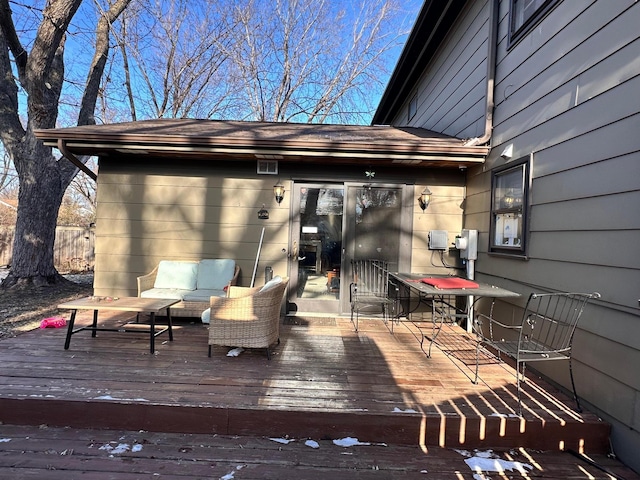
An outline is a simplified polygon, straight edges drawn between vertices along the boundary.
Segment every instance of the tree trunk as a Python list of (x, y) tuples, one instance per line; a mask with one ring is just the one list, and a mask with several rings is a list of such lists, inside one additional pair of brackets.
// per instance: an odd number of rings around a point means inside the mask
[[(16, 165), (20, 165), (19, 174), (19, 200), (11, 268), (9, 275), (2, 281), (2, 286), (7, 288), (17, 285), (25, 286), (32, 284), (37, 286), (53, 284), (61, 281), (63, 277), (55, 269), (53, 256), (57, 218), (61, 201), (69, 181), (61, 178), (61, 174), (68, 177), (68, 173), (64, 174), (57, 162), (44, 146), (40, 146), (30, 153), (19, 153), (26, 156), (26, 160), (14, 158)], [(48, 159), (36, 162), (27, 160), (35, 156)]]
[[(67, 160), (56, 161), (50, 147), (45, 147), (33, 134), (34, 129), (55, 128), (64, 78), (64, 47), (67, 28), (83, 0), (64, 0), (48, 1), (42, 11), (42, 19), (29, 53), (24, 49), (13, 21), (9, 0), (0, 0), (0, 137), (6, 150), (12, 158), (19, 178), (19, 198), (11, 270), (0, 286), (7, 288), (16, 285), (47, 285), (63, 280), (54, 266), (54, 247), (57, 218), (64, 193), (79, 170)], [(79, 125), (95, 123), (93, 115), (109, 48), (110, 24), (117, 19), (131, 0), (115, 0), (106, 11), (101, 12), (96, 32), (95, 54), (87, 78), (78, 120)], [(27, 100), (27, 127), (23, 129), (18, 101), (18, 88), (11, 62), (12, 55), (19, 82)]]

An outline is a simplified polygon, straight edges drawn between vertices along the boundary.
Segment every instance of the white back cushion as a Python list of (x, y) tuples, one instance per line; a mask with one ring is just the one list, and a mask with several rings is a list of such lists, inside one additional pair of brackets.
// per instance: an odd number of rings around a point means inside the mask
[(153, 288), (168, 288), (190, 290), (195, 290), (196, 286), (196, 281), (198, 269), (198, 263), (189, 261), (175, 261), (163, 260), (159, 262), (158, 270)]
[(231, 259), (206, 259), (199, 262), (197, 281), (197, 289), (207, 289), (220, 290), (229, 284), (233, 277), (235, 268), (235, 261)]
[(270, 289), (283, 282), (281, 276), (275, 276), (264, 285), (259, 291), (262, 292)]

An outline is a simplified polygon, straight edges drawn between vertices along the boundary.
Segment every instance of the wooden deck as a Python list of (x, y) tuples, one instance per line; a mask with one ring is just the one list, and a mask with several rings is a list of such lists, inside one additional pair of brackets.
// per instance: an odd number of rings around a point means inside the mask
[(326, 440), (317, 440), (195, 434), (173, 434), (139, 431), (103, 430), (0, 425), (0, 478), (15, 480), (47, 479), (54, 480), (85, 479), (90, 480), (193, 479), (250, 480), (264, 479), (293, 480), (368, 480), (391, 479), (414, 480), (474, 480), (507, 479), (570, 480), (574, 479), (607, 480), (615, 479), (636, 480), (640, 478), (617, 461), (604, 455), (577, 456), (563, 452), (543, 452), (521, 448), (504, 451), (474, 451), (362, 442), (358, 445)]
[[(449, 355), (435, 348), (430, 359), (422, 352), (410, 325), (397, 325), (393, 335), (379, 319), (361, 319), (357, 334), (347, 319), (286, 319), (281, 331), (281, 343), (273, 349), (271, 362), (262, 351), (246, 351), (235, 357), (228, 357), (228, 348), (214, 347), (212, 359), (207, 357), (207, 326), (180, 320), (175, 325), (173, 343), (164, 335), (156, 339), (156, 355), (149, 354), (149, 335), (100, 331), (95, 339), (86, 331), (73, 336), (69, 350), (63, 350), (66, 329), (38, 330), (0, 341), (0, 420), (3, 424), (174, 433), (198, 435), (232, 435), (313, 439), (320, 441), (350, 437), (366, 442), (391, 444), (413, 448), (506, 449), (523, 448), (550, 451), (569, 449), (590, 454), (607, 454), (609, 426), (590, 413), (575, 413), (572, 401), (544, 382), (528, 381), (524, 387), (524, 417), (516, 417), (517, 402), (512, 368), (485, 359), (480, 371), (481, 382), (474, 386), (470, 360), (473, 355), (464, 332), (446, 333), (441, 338), (448, 346)], [(101, 313), (101, 321), (111, 325), (128, 321), (132, 314)], [(78, 313), (76, 324), (90, 323), (91, 312)]]

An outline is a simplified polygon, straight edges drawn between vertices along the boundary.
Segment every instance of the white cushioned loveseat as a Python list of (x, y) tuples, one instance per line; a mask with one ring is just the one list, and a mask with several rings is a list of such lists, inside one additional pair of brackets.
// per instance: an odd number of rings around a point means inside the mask
[(171, 307), (172, 316), (193, 317), (200, 317), (203, 311), (210, 307), (210, 297), (226, 297), (226, 288), (230, 285), (236, 285), (240, 269), (233, 259), (204, 259), (197, 261), (161, 260), (152, 272), (137, 278), (138, 290), (138, 297), (149, 298), (163, 298), (178, 299), (182, 301)]

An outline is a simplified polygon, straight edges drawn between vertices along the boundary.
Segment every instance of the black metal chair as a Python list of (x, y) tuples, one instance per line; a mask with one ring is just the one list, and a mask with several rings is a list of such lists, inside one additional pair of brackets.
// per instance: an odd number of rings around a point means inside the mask
[(389, 282), (388, 265), (387, 261), (379, 260), (366, 259), (364, 260), (352, 260), (351, 264), (352, 272), (352, 281), (350, 286), (351, 321), (354, 326), (355, 331), (358, 331), (360, 311), (365, 310), (370, 311), (376, 308), (380, 308), (383, 320), (387, 325), (390, 310), (395, 304), (395, 300), (389, 298), (388, 291)]
[(475, 384), (478, 380), (479, 351), (484, 346), (489, 346), (499, 357), (504, 354), (514, 359), (516, 364), (516, 382), (519, 414), (523, 413), (522, 408), (520, 382), (525, 380), (526, 363), (539, 361), (562, 360), (569, 360), (569, 370), (574, 397), (578, 411), (581, 411), (574, 380), (571, 362), (573, 336), (579, 320), (588, 301), (600, 297), (600, 293), (532, 293), (528, 299), (521, 320), (514, 324), (506, 324), (493, 319), (493, 305), (488, 315), (477, 314), (474, 327), (477, 334)]

